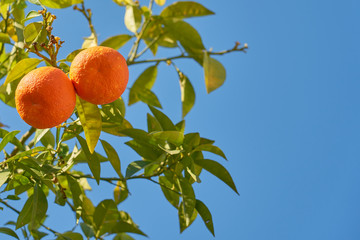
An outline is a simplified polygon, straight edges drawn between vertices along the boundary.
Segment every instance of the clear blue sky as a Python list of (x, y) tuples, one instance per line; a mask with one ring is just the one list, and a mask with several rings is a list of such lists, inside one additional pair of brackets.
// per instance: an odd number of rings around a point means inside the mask
[[(199, 131), (204, 137), (214, 139), (227, 155), (229, 163), (210, 154), (207, 156), (222, 162), (231, 173), (241, 195), (237, 196), (226, 185), (209, 175), (202, 175), (203, 183), (195, 186), (197, 198), (203, 200), (212, 211), (217, 239), (261, 240), (265, 239), (288, 240), (342, 239), (351, 240), (360, 238), (359, 220), (360, 216), (360, 153), (360, 113), (359, 109), (360, 97), (359, 49), (360, 35), (360, 2), (356, 0), (260, 0), (256, 1), (244, 0), (214, 1), (199, 1), (217, 14), (213, 16), (189, 20), (199, 31), (207, 48), (218, 50), (231, 48), (236, 40), (250, 44), (248, 54), (234, 53), (218, 58), (227, 68), (227, 80), (223, 87), (208, 95), (205, 91), (202, 69), (192, 62), (180, 61), (179, 64), (192, 81), (197, 93), (196, 105), (187, 117), (187, 132)], [(180, 236), (176, 211), (164, 198), (158, 186), (139, 180), (130, 183), (131, 197), (119, 206), (130, 213), (137, 224), (154, 240), (177, 239), (212, 239), (200, 218)], [(117, 6), (110, 0), (88, 0), (86, 5), (93, 10), (95, 27), (101, 41), (112, 35), (126, 33), (123, 21), (123, 9)], [(82, 37), (89, 35), (85, 20), (71, 9), (63, 11), (54, 11), (58, 17), (54, 31), (66, 41), (62, 54), (63, 58), (73, 50), (81, 47)], [(180, 96), (177, 77), (171, 68), (161, 64), (159, 77), (154, 90), (158, 95), (166, 113), (175, 121), (180, 120)], [(73, 225), (71, 214), (66, 216), (63, 209), (56, 207), (49, 210), (50, 217), (45, 223), (59, 230), (70, 230)], [(11, 130), (27, 127), (13, 110), (1, 104), (0, 121), (11, 126)], [(117, 138), (101, 135), (116, 144), (124, 170), (128, 163), (140, 159)], [(128, 117), (135, 127), (145, 128), (145, 105), (139, 103), (128, 109)], [(89, 196), (94, 197), (96, 203), (105, 197), (112, 198), (112, 186), (103, 185), (100, 192), (95, 189)], [(130, 85), (146, 65), (130, 68)], [(5, 212), (0, 212), (0, 225), (15, 215)], [(103, 175), (115, 175), (112, 171), (104, 170)], [(128, 44), (120, 52), (127, 54)]]

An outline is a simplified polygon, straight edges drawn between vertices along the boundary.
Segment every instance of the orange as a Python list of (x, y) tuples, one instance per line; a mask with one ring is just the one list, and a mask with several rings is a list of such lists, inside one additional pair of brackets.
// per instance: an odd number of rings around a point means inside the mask
[(122, 55), (112, 48), (100, 46), (95, 46), (82, 51), (74, 58), (70, 68), (70, 78), (79, 97), (91, 103), (98, 105), (110, 103), (119, 98), (125, 90), (129, 77), (129, 73), (126, 61)]
[(58, 125), (66, 120), (71, 116), (76, 104), (76, 94), (72, 83), (65, 73), (59, 69), (54, 67), (41, 67), (31, 71), (23, 77), (17, 87), (15, 94), (15, 98), (16, 108), (20, 116), (25, 122), (34, 127), (39, 129), (50, 128)]

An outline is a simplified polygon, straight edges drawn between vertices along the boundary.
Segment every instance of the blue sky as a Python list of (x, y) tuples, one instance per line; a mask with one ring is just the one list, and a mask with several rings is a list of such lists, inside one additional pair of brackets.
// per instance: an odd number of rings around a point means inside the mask
[[(205, 90), (202, 68), (192, 62), (179, 61), (178, 64), (188, 76), (196, 89), (197, 97), (195, 107), (186, 118), (186, 132), (199, 131), (204, 137), (215, 139), (217, 145), (223, 149), (228, 158), (228, 162), (209, 154), (208, 157), (220, 161), (230, 171), (241, 195), (236, 195), (224, 184), (211, 175), (202, 175), (203, 183), (195, 186), (196, 194), (212, 211), (215, 227), (216, 239), (235, 239), (250, 240), (275, 239), (279, 240), (314, 239), (359, 239), (360, 195), (359, 153), (360, 141), (360, 112), (357, 107), (360, 99), (359, 64), (360, 49), (358, 45), (360, 39), (359, 20), (360, 1), (351, 0), (289, 0), (259, 1), (231, 0), (225, 2), (210, 0), (200, 2), (217, 14), (213, 16), (189, 20), (199, 31), (206, 47), (220, 50), (231, 48), (236, 40), (249, 45), (248, 54), (234, 53), (218, 58), (227, 68), (227, 79), (223, 87), (208, 95)], [(137, 224), (153, 239), (213, 239), (200, 218), (180, 236), (176, 210), (167, 203), (157, 185), (139, 180), (130, 183), (131, 197), (119, 206), (130, 213)], [(101, 41), (110, 36), (127, 32), (123, 23), (123, 9), (116, 6), (111, 0), (88, 0), (86, 5), (93, 10), (95, 27)], [(63, 11), (54, 11), (58, 17), (54, 30), (66, 43), (60, 56), (64, 57), (70, 52), (81, 47), (82, 37), (89, 35), (85, 20), (71, 9)], [(166, 112), (176, 123), (181, 117), (180, 94), (176, 73), (164, 64), (160, 66), (159, 76), (154, 88)], [(46, 223), (60, 230), (70, 230), (73, 224), (71, 215), (57, 207), (49, 210), (50, 217)], [(15, 129), (28, 129), (14, 110), (1, 104), (0, 121)], [(117, 138), (102, 134), (102, 138), (113, 142), (119, 152), (123, 168), (130, 162), (139, 158)], [(139, 103), (128, 109), (128, 117), (135, 127), (145, 128), (146, 105)], [(95, 186), (91, 195), (96, 203), (105, 197), (112, 198), (112, 186), (103, 185), (100, 193)], [(134, 80), (144, 69), (145, 65), (130, 68), (130, 87)], [(1, 225), (13, 216), (7, 211), (0, 219)], [(104, 169), (103, 175), (114, 175), (113, 171)], [(127, 44), (120, 52), (126, 55), (129, 48)]]

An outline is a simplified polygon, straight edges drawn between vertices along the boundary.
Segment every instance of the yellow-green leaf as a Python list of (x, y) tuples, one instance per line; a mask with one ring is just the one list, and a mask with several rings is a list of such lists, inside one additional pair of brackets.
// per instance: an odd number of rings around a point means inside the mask
[(18, 62), (14, 67), (9, 73), (5, 81), (4, 85), (5, 85), (13, 81), (22, 77), (26, 74), (32, 70), (36, 68), (36, 67), (42, 60), (34, 58), (27, 58)]
[(93, 32), (89, 37), (84, 38), (84, 41), (82, 45), (82, 49), (84, 49), (92, 47), (97, 46), (97, 39), (95, 35), (94, 34)]
[(159, 6), (163, 6), (166, 2), (166, 0), (155, 0), (155, 3), (159, 5)]
[(121, 169), (120, 159), (116, 151), (109, 143), (104, 140), (101, 140), (102, 145), (109, 160), (114, 169), (120, 178), (122, 178)]
[(10, 43), (11, 42), (10, 39), (9, 35), (5, 33), (0, 33), (0, 42), (5, 43)]
[(34, 22), (32, 23), (31, 23), (24, 28), (24, 37), (26, 42), (31, 42), (35, 40), (40, 33), (42, 29), (43, 26), (41, 22)]
[(113, 36), (107, 39), (100, 44), (102, 46), (104, 46), (112, 48), (116, 50), (120, 49), (120, 48), (128, 42), (132, 37), (132, 36), (126, 34), (123, 34), (119, 35)]
[(224, 67), (220, 62), (215, 59), (210, 57), (209, 53), (205, 52), (204, 54), (203, 69), (204, 67), (205, 82), (207, 93), (209, 93), (215, 90), (221, 86), (224, 82), (226, 78), (226, 71)]
[[(157, 66), (155, 65), (156, 66), (151, 66), (142, 72), (135, 82), (134, 83), (130, 90), (129, 97), (129, 103), (127, 104), (131, 105), (137, 102), (141, 99), (146, 101), (143, 102), (148, 103), (146, 99), (146, 95), (150, 95), (145, 93), (147, 92), (141, 90), (146, 89), (150, 90), (153, 86), (156, 80), (157, 74)], [(159, 107), (160, 103), (158, 105), (150, 104)], [(152, 99), (154, 99), (153, 96)], [(143, 99), (140, 98), (142, 97)]]
[(131, 6), (127, 5), (126, 8), (125, 16), (124, 21), (126, 28), (130, 31), (134, 33), (136, 33), (141, 24), (142, 17), (142, 13), (140, 9), (136, 6)]
[(84, 130), (86, 140), (90, 153), (94, 153), (94, 150), (96, 146), (100, 136), (102, 125), (102, 123), (100, 111), (97, 105), (88, 102), (84, 100), (83, 100), (77, 96), (76, 101), (76, 108), (82, 125)]
[(183, 75), (180, 75), (180, 86), (181, 92), (182, 112), (182, 118), (184, 118), (189, 112), (192, 108), (195, 102), (195, 92), (193, 87), (187, 76)]
[(211, 11), (199, 3), (190, 1), (180, 1), (172, 4), (167, 7), (161, 12), (160, 16), (164, 17), (165, 18), (185, 18), (196, 17), (215, 14)]
[(43, 5), (50, 8), (60, 9), (61, 8), (66, 8), (71, 6), (75, 4), (78, 4), (84, 1), (82, 0), (56, 0), (58, 1), (50, 0), (39, 0), (41, 3)]

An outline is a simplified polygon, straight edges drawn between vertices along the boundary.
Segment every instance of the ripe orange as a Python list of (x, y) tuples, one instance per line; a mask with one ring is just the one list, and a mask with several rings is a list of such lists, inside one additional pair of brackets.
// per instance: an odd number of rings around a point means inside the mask
[(82, 51), (74, 58), (70, 68), (70, 78), (79, 97), (91, 103), (99, 105), (110, 103), (118, 99), (125, 90), (129, 77), (129, 73), (126, 61), (122, 55), (112, 48), (100, 46), (95, 46)]
[(41, 67), (30, 72), (24, 76), (17, 87), (15, 94), (15, 101), (17, 110), (20, 116), (25, 122), (34, 127), (39, 129), (50, 128), (58, 125), (68, 119), (71, 115), (75, 107), (76, 101), (76, 95), (72, 83), (65, 73), (59, 69), (54, 67)]

